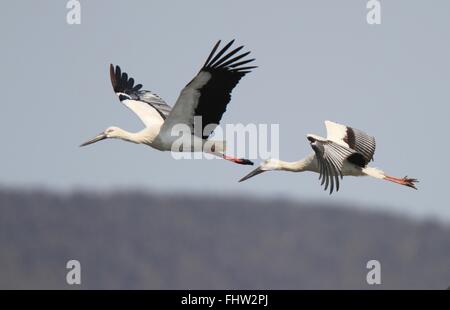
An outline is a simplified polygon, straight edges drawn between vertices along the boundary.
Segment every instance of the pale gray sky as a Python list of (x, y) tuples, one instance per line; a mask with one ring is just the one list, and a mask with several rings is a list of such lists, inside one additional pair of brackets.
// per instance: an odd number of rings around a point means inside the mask
[[(332, 1), (130, 1), (82, 0), (82, 25), (66, 25), (66, 1), (21, 1), (4, 3), (0, 12), (2, 110), (0, 117), (0, 129), (3, 135), (0, 157), (0, 184), (7, 186), (46, 187), (66, 190), (75, 188), (108, 189), (136, 188), (179, 192), (238, 193), (243, 195), (276, 196), (354, 203), (363, 208), (373, 206), (419, 217), (436, 217), (450, 221), (450, 208), (447, 201), (449, 163), (446, 156), (450, 150), (447, 140), (449, 126), (450, 76), (449, 1), (382, 1), (382, 24), (375, 26), (366, 24), (366, 0)], [(369, 178), (345, 178), (340, 192), (329, 196), (319, 185), (317, 175), (270, 172), (241, 184), (236, 182), (251, 168), (217, 160), (175, 160), (167, 153), (118, 141), (108, 141), (80, 149), (79, 144), (110, 125), (116, 125), (131, 131), (140, 129), (141, 122), (118, 101), (111, 89), (108, 73), (108, 63), (119, 64), (147, 89), (155, 91), (172, 105), (180, 90), (197, 72), (216, 40), (234, 39), (251, 50), (259, 68), (244, 78), (234, 92), (223, 123), (280, 123), (280, 157), (285, 160), (297, 160), (310, 153), (311, 149), (305, 136), (308, 132), (325, 136), (324, 120), (328, 119), (362, 129), (377, 138), (377, 147), (374, 165), (393, 175), (417, 177), (421, 182), (418, 191)]]

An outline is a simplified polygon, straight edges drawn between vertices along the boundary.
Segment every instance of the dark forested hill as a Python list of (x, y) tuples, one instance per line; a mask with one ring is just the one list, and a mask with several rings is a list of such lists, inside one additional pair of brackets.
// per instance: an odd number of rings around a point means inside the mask
[(82, 277), (82, 288), (114, 289), (118, 288), (131, 289), (318, 289), (375, 288), (366, 284), (366, 262), (375, 258), (381, 262), (382, 285), (377, 288), (423, 288), (446, 289), (450, 284), (450, 229), (431, 222), (418, 223), (397, 217), (354, 210), (343, 205), (279, 201), (265, 201), (237, 198), (190, 196), (173, 197), (165, 195), (130, 193), (108, 194), (82, 193), (61, 195), (36, 191), (32, 192), (0, 190), (0, 288), (73, 288), (65, 283), (66, 262), (72, 258), (81, 261)]

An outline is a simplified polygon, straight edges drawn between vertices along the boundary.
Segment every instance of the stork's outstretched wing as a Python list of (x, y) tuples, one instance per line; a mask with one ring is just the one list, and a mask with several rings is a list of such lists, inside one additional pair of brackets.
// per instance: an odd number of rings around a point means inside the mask
[[(231, 98), (231, 93), (233, 89), (244, 75), (250, 72), (255, 66), (243, 66), (255, 60), (251, 59), (241, 60), (251, 52), (242, 53), (235, 56), (244, 46), (238, 47), (228, 52), (234, 41), (227, 43), (218, 53), (216, 53), (221, 41), (217, 42), (199, 73), (187, 84), (181, 92), (171, 112), (167, 118), (161, 130), (170, 133), (172, 128), (178, 124), (184, 124), (190, 127), (194, 135), (207, 139), (221, 119)], [(201, 118), (201, 126), (197, 123)], [(194, 127), (197, 132), (193, 132)]]
[(337, 143), (345, 146), (363, 155), (364, 161), (364, 166), (368, 164), (373, 158), (375, 151), (376, 145), (375, 138), (366, 134), (363, 131), (343, 125), (329, 121), (325, 121), (325, 125), (327, 130), (327, 140), (333, 141)]
[(330, 195), (334, 189), (335, 184), (337, 192), (339, 189), (339, 179), (343, 178), (342, 170), (345, 160), (353, 162), (363, 161), (362, 155), (349, 148), (330, 140), (321, 139), (311, 135), (306, 136), (310, 142), (312, 148), (315, 152), (319, 168), (319, 180), (322, 180), (321, 185), (325, 185), (324, 191), (330, 186)]
[(151, 125), (161, 125), (169, 114), (172, 108), (164, 102), (158, 95), (146, 90), (141, 90), (142, 86), (141, 84), (134, 85), (134, 78), (128, 77), (127, 73), (121, 71), (119, 66), (114, 67), (111, 63), (110, 68), (110, 76), (112, 85), (114, 90), (121, 102), (136, 114), (147, 127)]

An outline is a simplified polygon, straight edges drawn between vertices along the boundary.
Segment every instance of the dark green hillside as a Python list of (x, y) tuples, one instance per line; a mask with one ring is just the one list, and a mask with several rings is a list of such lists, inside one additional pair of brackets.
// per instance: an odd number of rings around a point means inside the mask
[(41, 192), (27, 192), (2, 190), (0, 196), (0, 288), (72, 288), (65, 283), (65, 263), (71, 259), (80, 260), (82, 267), (82, 288), (118, 289), (215, 289), (248, 288), (271, 289), (374, 288), (366, 284), (366, 262), (372, 259), (380, 260), (382, 268), (382, 288), (391, 289), (409, 288), (444, 289), (450, 284), (450, 229), (431, 223), (418, 223), (387, 215), (359, 211), (336, 205), (306, 204), (274, 200), (270, 201), (245, 200), (240, 198), (220, 198), (196, 196), (183, 196), (173, 197), (165, 195), (128, 193), (110, 194), (87, 193), (64, 195)]

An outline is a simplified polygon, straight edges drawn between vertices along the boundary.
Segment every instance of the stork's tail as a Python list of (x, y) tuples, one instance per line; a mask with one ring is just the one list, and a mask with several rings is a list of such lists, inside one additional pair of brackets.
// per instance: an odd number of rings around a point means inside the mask
[(410, 187), (417, 190), (417, 188), (414, 184), (419, 182), (417, 179), (413, 178), (409, 178), (406, 176), (402, 178), (399, 178), (385, 175), (384, 178), (385, 180), (389, 181), (402, 185)]
[(223, 159), (239, 164), (246, 165), (252, 165), (255, 164), (251, 161), (247, 159), (239, 158), (234, 157), (223, 154), (223, 156), (222, 154)]

